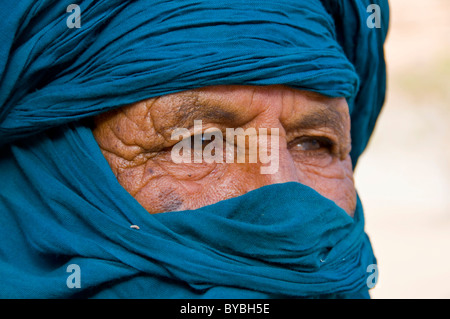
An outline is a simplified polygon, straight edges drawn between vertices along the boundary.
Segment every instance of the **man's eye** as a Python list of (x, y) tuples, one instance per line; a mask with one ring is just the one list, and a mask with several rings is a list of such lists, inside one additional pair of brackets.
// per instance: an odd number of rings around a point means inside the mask
[(214, 141), (214, 137), (206, 138), (204, 134), (197, 134), (195, 135), (191, 135), (190, 140), (191, 149), (194, 149), (198, 144), (198, 146), (201, 145), (202, 149), (202, 151), (205, 147), (206, 146), (213, 141)]
[(315, 151), (320, 151), (325, 150), (331, 153), (334, 143), (329, 139), (325, 137), (316, 137), (304, 136), (295, 139), (288, 144), (289, 149), (297, 151), (304, 151), (308, 152)]

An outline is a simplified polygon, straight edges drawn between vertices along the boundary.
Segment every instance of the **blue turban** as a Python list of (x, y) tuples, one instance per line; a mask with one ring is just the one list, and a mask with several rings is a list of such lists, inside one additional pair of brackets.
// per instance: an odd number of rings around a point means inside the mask
[[(359, 199), (354, 218), (349, 217), (342, 209), (310, 188), (298, 183), (270, 185), (243, 195), (192, 211), (172, 212), (150, 215), (118, 183), (101, 152), (85, 119), (109, 110), (157, 96), (212, 85), (262, 85), (281, 84), (330, 96), (347, 98), (352, 124), (352, 158), (354, 166), (366, 146), (384, 101), (386, 81), (383, 47), (388, 25), (388, 5), (386, 0), (236, 1), (148, 1), (88, 0), (78, 1), (81, 17), (81, 28), (69, 28), (70, 12), (65, 12), (72, 0), (21, 1), (0, 3), (0, 171), (3, 181), (0, 194), (0, 297), (30, 298), (93, 297), (201, 298), (318, 297), (368, 297), (367, 267), (376, 263), (369, 239), (364, 232), (364, 217)], [(367, 25), (369, 4), (378, 4), (381, 9), (379, 29)], [(79, 267), (82, 286), (73, 288), (68, 283), (70, 265)]]

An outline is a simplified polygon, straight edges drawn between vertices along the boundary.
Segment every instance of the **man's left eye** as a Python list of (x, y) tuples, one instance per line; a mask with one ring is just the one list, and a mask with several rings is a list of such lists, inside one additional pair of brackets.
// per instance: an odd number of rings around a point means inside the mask
[(319, 137), (303, 136), (296, 139), (288, 143), (288, 148), (293, 150), (300, 151), (315, 151), (326, 150), (331, 153), (334, 143), (329, 139), (325, 137)]

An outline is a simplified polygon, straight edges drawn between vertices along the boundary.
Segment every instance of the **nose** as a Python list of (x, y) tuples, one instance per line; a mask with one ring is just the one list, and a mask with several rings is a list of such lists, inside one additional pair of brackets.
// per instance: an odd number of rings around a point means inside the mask
[(248, 171), (253, 171), (254, 180), (257, 180), (256, 187), (260, 187), (271, 184), (291, 182), (300, 182), (299, 173), (287, 145), (285, 128), (282, 124), (282, 117), (288, 117), (293, 111), (293, 104), (295, 101), (295, 92), (285, 87), (276, 87), (270, 87), (256, 88), (253, 93), (252, 100), (252, 105), (260, 111), (248, 125), (256, 129), (258, 138), (258, 159), (257, 163), (249, 163), (254, 167)]
[(272, 184), (291, 182), (300, 182), (297, 169), (296, 168), (295, 163), (287, 147), (286, 139), (282, 136), (277, 136), (273, 133), (267, 138), (270, 142), (263, 146), (260, 139), (259, 152), (260, 157), (258, 162), (259, 170), (259, 187)]

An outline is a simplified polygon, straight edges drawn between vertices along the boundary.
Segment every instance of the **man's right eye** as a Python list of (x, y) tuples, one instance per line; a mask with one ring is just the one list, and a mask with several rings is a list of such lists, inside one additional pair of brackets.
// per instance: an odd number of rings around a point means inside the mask
[(211, 138), (211, 139), (207, 138), (203, 133), (201, 134), (190, 135), (190, 141), (191, 149), (194, 150), (199, 146), (201, 145), (202, 150), (210, 143), (214, 140), (214, 137)]

